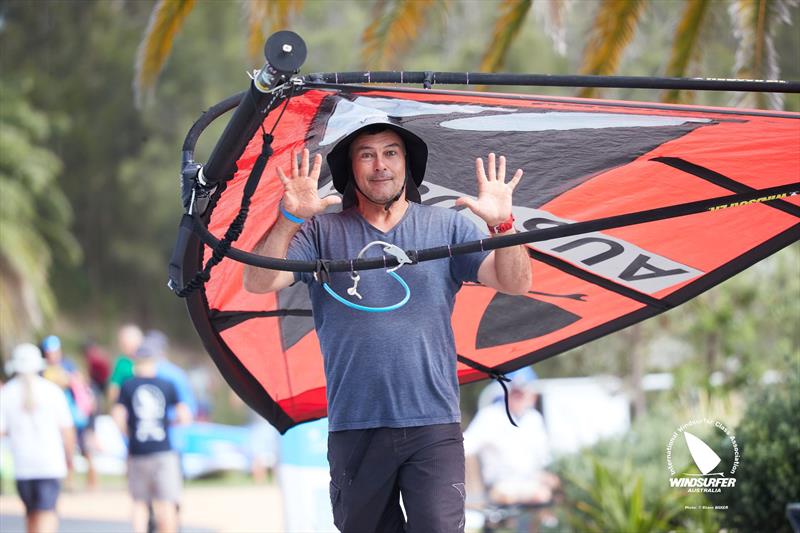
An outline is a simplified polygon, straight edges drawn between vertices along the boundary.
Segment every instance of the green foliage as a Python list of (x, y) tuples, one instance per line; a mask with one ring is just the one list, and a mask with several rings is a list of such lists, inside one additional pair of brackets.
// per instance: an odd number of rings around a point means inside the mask
[[(711, 8), (712, 0), (689, 0), (686, 4), (683, 15), (677, 26), (670, 59), (665, 72), (668, 77), (685, 77), (686, 69), (690, 61), (698, 55), (700, 48), (697, 44), (702, 31), (706, 27), (705, 18), (707, 11)], [(662, 97), (662, 101), (674, 103), (679, 103), (687, 91), (667, 90)]]
[(800, 332), (796, 326), (800, 320), (800, 309), (791, 295), (800, 293), (800, 245), (794, 244), (724, 283), (718, 288), (687, 303), (683, 314), (671, 313), (670, 317), (674, 330), (694, 345), (704, 364), (687, 367), (679, 375), (680, 385), (709, 388), (709, 377), (716, 372), (721, 387), (731, 390), (739, 390), (745, 387), (757, 387), (765, 374), (771, 372), (786, 373), (796, 369)]
[[(734, 0), (730, 9), (733, 20), (734, 32), (738, 42), (735, 70), (736, 78), (753, 79), (780, 79), (778, 52), (775, 46), (775, 39), (779, 26), (792, 23), (791, 8), (797, 6), (797, 2), (792, 0)], [(744, 107), (763, 107), (777, 109), (783, 109), (783, 95), (779, 93), (742, 93), (735, 99), (735, 103)]]
[(787, 503), (800, 502), (800, 416), (800, 381), (794, 372), (784, 384), (769, 387), (753, 398), (735, 433), (741, 452), (741, 462), (736, 474), (736, 487), (710, 496), (715, 505), (728, 505), (728, 511), (723, 515), (726, 526), (742, 531), (791, 531), (785, 516)]
[(143, 97), (142, 92), (152, 88), (158, 75), (161, 71), (171, 50), (173, 41), (184, 20), (194, 6), (195, 0), (159, 0), (154, 8), (143, 40), (137, 54), (136, 69), (136, 76), (134, 85), (137, 102), (141, 102)]
[[(701, 531), (705, 532), (718, 531), (722, 511), (703, 509), (711, 505), (704, 493), (689, 493), (669, 487), (669, 472), (666, 465), (666, 446), (673, 432), (681, 424), (693, 419), (713, 417), (725, 421), (731, 421), (737, 405), (731, 398), (705, 399), (701, 396), (695, 403), (672, 401), (662, 403), (633, 424), (624, 434), (602, 440), (590, 448), (559, 459), (552, 467), (554, 472), (561, 477), (566, 500), (563, 511), (565, 521), (576, 531)], [(689, 469), (690, 460), (688, 456), (675, 465), (679, 473)], [(701, 438), (708, 439), (707, 435), (701, 433)]]
[[(199, 346), (185, 312), (184, 303), (165, 289), (166, 267), (180, 213), (177, 179), (182, 136), (205, 107), (241, 89), (246, 80), (241, 40), (222, 39), (214, 29), (221, 23), (233, 28), (240, 14), (220, 3), (206, 3), (187, 24), (188, 33), (176, 37), (180, 45), (166, 69), (159, 100), (142, 112), (134, 109), (131, 66), (151, 5), (137, 2), (92, 2), (76, 3), (50, 2), (14, 2), (4, 5), (4, 23), (0, 32), (0, 70), (18, 80), (30, 79), (29, 101), (44, 113), (52, 128), (51, 149), (64, 165), (60, 184), (75, 214), (74, 232), (84, 251), (83, 261), (78, 266), (65, 261), (66, 254), (54, 253), (53, 281), (62, 310), (80, 327), (79, 337), (90, 334), (102, 341), (110, 338), (119, 320), (134, 320), (146, 327), (159, 327)], [(55, 118), (69, 116), (69, 127), (60, 127)], [(194, 39), (191, 35), (204, 35), (204, 39)]]
[(635, 473), (630, 463), (626, 462), (622, 469), (610, 469), (596, 458), (591, 458), (592, 477), (586, 480), (584, 476), (567, 477), (565, 481), (570, 485), (568, 507), (572, 510), (567, 515), (568, 524), (577, 531), (595, 531), (644, 532), (668, 530), (675, 517), (683, 511), (688, 500), (683, 493), (676, 491), (661, 491), (657, 497), (646, 498), (642, 473)]
[(493, 46), (489, 47), (486, 51), (480, 65), (480, 71), (489, 72), (499, 71), (504, 64), (506, 56), (511, 45), (516, 39), (519, 32), (532, 5), (532, 0), (511, 0), (503, 4), (492, 34)]
[(53, 316), (56, 306), (49, 278), (54, 253), (59, 254), (64, 260), (75, 262), (80, 258), (80, 247), (69, 229), (73, 211), (58, 182), (62, 169), (62, 163), (49, 145), (51, 133), (50, 116), (32, 107), (24, 84), (13, 85), (2, 80), (0, 87), (0, 337), (5, 349), (19, 338), (42, 326), (44, 320)]

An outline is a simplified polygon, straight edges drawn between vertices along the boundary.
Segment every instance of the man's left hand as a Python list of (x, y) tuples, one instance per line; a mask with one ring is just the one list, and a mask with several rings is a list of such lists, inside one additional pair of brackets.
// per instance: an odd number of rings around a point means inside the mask
[(477, 200), (467, 197), (461, 197), (454, 204), (465, 206), (482, 219), (490, 226), (497, 226), (510, 218), (512, 211), (512, 194), (514, 189), (519, 182), (523, 174), (522, 169), (518, 169), (509, 182), (505, 183), (506, 161), (505, 156), (500, 156), (497, 162), (494, 153), (489, 153), (488, 158), (488, 175), (485, 169), (482, 158), (476, 158), (476, 174), (478, 189), (478, 196)]

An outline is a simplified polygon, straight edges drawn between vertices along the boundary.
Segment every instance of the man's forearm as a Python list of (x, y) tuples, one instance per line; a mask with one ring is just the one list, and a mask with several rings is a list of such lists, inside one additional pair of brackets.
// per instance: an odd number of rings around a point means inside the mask
[(503, 292), (510, 294), (524, 294), (530, 289), (532, 278), (530, 261), (527, 249), (523, 244), (516, 246), (504, 247), (495, 250), (495, 272), (497, 281), (503, 286)]
[[(253, 253), (264, 256), (282, 258), (286, 256), (290, 243), (300, 226), (279, 215), (275, 223), (253, 249)], [(250, 292), (259, 293), (271, 292), (281, 287), (277, 287), (280, 277), (285, 278), (293, 273), (266, 269), (245, 264), (244, 273), (244, 289)]]

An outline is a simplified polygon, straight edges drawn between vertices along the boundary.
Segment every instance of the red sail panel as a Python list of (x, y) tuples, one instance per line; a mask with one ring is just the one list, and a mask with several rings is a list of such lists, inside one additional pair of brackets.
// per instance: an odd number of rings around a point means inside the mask
[[(340, 89), (304, 90), (292, 98), (276, 130), (271, 157), (252, 200), (249, 217), (236, 246), (250, 251), (275, 220), (282, 191), (275, 168), (289, 168), (291, 150), (309, 149), (325, 156), (350, 123), (368, 117), (393, 116), (429, 142), (430, 155), (422, 194), (423, 202), (448, 208), (459, 195), (475, 195), (474, 158), (493, 151), (508, 155), (509, 165), (527, 172), (513, 196), (518, 231), (544, 228), (800, 182), (800, 114), (579, 99), (435, 91)], [(452, 320), (458, 353), (465, 361), (506, 372), (546, 358), (675, 307), (800, 237), (800, 195), (530, 244), (533, 283), (527, 296), (506, 296), (482, 286), (467, 286), (458, 294)], [(326, 415), (324, 365), (305, 287), (300, 284), (277, 294), (250, 294), (242, 286), (243, 265), (226, 257), (214, 270), (205, 288), (205, 306), (211, 328), (201, 331), (216, 361), (234, 362), (235, 372), (223, 372), (231, 386), (281, 430)], [(242, 190), (263, 142), (258, 131), (238, 161), (236, 175), (217, 196), (208, 228), (221, 237), (239, 210)], [(457, 368), (462, 383), (485, 378), (486, 374), (461, 361)], [(319, 188), (324, 195), (332, 192), (329, 170), (323, 165)], [(277, 108), (263, 123), (268, 132), (280, 112)]]

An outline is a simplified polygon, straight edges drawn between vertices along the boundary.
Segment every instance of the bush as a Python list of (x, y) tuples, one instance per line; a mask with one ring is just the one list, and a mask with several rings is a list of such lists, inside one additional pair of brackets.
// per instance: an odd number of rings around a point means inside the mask
[(662, 491), (655, 497), (646, 498), (643, 488), (643, 475), (634, 473), (630, 463), (626, 462), (622, 470), (612, 470), (593, 457), (591, 481), (575, 477), (565, 477), (565, 488), (569, 510), (566, 516), (567, 522), (574, 531), (609, 531), (634, 532), (667, 531), (675, 519), (683, 510), (689, 498), (685, 495), (675, 491)]
[(725, 526), (743, 531), (791, 531), (784, 511), (788, 502), (800, 502), (800, 413), (799, 384), (796, 377), (785, 384), (774, 386), (754, 397), (735, 433), (741, 453), (741, 462), (736, 474), (736, 487), (710, 496), (715, 505), (728, 505), (728, 510), (720, 516)]

